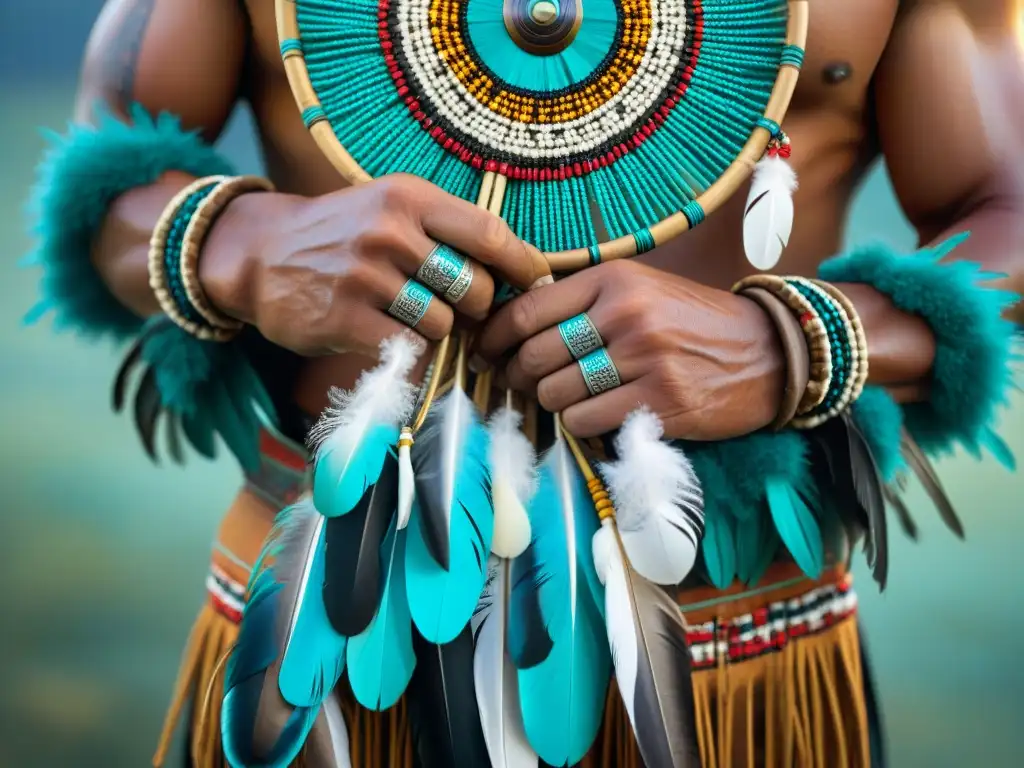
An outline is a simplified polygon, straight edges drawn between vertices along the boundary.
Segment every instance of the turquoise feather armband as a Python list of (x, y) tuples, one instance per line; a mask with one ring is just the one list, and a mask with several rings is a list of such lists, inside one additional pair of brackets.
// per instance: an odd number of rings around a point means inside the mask
[(154, 118), (137, 104), (129, 110), (130, 124), (105, 111), (99, 115), (95, 126), (73, 125), (64, 136), (51, 135), (52, 145), (40, 165), (32, 202), (37, 246), (25, 262), (42, 268), (41, 299), (26, 318), (31, 323), (53, 312), (56, 330), (69, 330), (87, 338), (135, 339), (115, 382), (114, 401), (118, 411), (126, 405), (128, 382), (135, 367), (145, 367), (132, 398), (136, 424), (147, 452), (156, 460), (154, 437), (158, 423), (163, 420), (171, 457), (180, 457), (178, 437), (180, 430), (200, 454), (213, 457), (215, 434), (220, 436), (247, 471), (259, 465), (258, 440), (262, 422), (276, 422), (273, 406), (259, 377), (237, 345), (198, 340), (161, 316), (144, 321), (116, 300), (93, 267), (91, 255), (94, 240), (112, 202), (124, 192), (155, 182), (167, 171), (179, 171), (199, 177), (233, 174), (230, 164), (194, 132), (185, 131), (176, 117), (165, 113)]
[[(998, 408), (1005, 405), (1011, 382), (1015, 326), (1003, 317), (1004, 310), (1019, 298), (1014, 293), (983, 285), (1000, 277), (965, 261), (940, 261), (969, 237), (966, 233), (933, 247), (903, 257), (884, 246), (868, 246), (823, 263), (818, 275), (829, 282), (866, 283), (887, 296), (899, 310), (921, 317), (931, 328), (936, 344), (928, 401), (902, 407), (905, 426), (928, 455), (950, 453), (957, 444), (976, 455), (986, 446), (1004, 463), (1013, 463), (1007, 449), (994, 430)], [(859, 420), (875, 422), (862, 416), (878, 411), (877, 401), (860, 408)]]

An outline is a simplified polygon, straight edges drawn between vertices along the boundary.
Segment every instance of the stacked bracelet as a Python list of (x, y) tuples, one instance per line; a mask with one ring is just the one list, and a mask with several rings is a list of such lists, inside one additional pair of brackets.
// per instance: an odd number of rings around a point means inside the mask
[(182, 189), (170, 202), (161, 216), (151, 238), (148, 264), (151, 286), (164, 313), (182, 329), (201, 340), (228, 341), (243, 327), (241, 323), (218, 312), (206, 298), (197, 278), (201, 247), (216, 217), (230, 201), (247, 192), (273, 189), (268, 181), (254, 176), (235, 177), (215, 176), (199, 179)]
[(799, 277), (779, 277), (768, 275), (756, 275), (737, 283), (733, 290), (738, 293), (760, 288), (774, 295), (784, 303), (798, 320), (806, 339), (810, 362), (807, 385), (788, 426), (804, 429), (815, 427), (839, 414), (861, 394), (868, 375), (867, 345), (862, 325), (851, 301), (832, 285)]

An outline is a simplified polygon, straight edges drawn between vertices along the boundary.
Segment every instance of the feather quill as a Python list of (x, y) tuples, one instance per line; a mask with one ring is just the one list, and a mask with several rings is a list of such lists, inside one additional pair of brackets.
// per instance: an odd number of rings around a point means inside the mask
[(412, 623), (406, 593), (404, 561), (406, 532), (397, 530), (397, 519), (392, 524), (380, 550), (381, 569), (384, 573), (383, 593), (376, 616), (363, 632), (349, 639), (347, 651), (348, 677), (354, 697), (362, 706), (375, 711), (382, 711), (394, 705), (405, 691), (412, 676), (416, 662), (412, 639)]
[(755, 167), (743, 220), (743, 238), (745, 252), (749, 262), (757, 269), (768, 270), (776, 265), (789, 241), (792, 230), (794, 213), (792, 195), (797, 187), (796, 175), (789, 164), (781, 158), (766, 156)]
[(393, 454), (388, 454), (376, 483), (368, 489), (356, 506), (348, 515), (326, 519), (326, 573), (331, 574), (324, 585), (324, 599), (329, 619), (339, 634), (349, 637), (362, 633), (371, 622), (380, 604), (383, 585), (381, 577), (381, 544), (395, 514), (397, 499), (397, 461)]
[(518, 683), (515, 669), (506, 651), (506, 632), (510, 571), (509, 560), (491, 556), (487, 586), (471, 623), (474, 639), (474, 675), (476, 694), (482, 729), (492, 768), (537, 768), (539, 759), (526, 738), (519, 705)]
[(461, 388), (456, 387), (433, 410), (413, 448), (413, 460), (416, 476), (416, 496), (413, 507), (413, 518), (407, 530), (406, 568), (407, 590), (413, 621), (425, 639), (435, 643), (445, 643), (454, 639), (470, 621), (486, 582), (488, 553), (491, 547), (494, 521), (488, 455), (488, 435), (472, 403)]
[(509, 642), (518, 670), (519, 692), (525, 732), (534, 751), (549, 765), (573, 765), (583, 758), (593, 743), (603, 718), (605, 694), (610, 676), (610, 659), (607, 645), (600, 640), (602, 615), (594, 594), (599, 587), (589, 544), (598, 526), (587, 487), (565, 442), (559, 438), (540, 466), (538, 490), (529, 509), (533, 537), (527, 551), (513, 563), (513, 589), (517, 594), (509, 620)]
[(381, 348), (381, 362), (377, 367), (362, 374), (351, 392), (334, 388), (329, 393), (330, 405), (310, 432), (309, 445), (314, 456), (313, 499), (318, 510), (326, 516), (333, 517), (348, 513), (356, 506), (368, 488), (376, 483), (390, 449), (397, 443), (401, 426), (412, 411), (416, 389), (407, 379), (423, 348), (422, 343), (408, 335), (402, 334), (383, 341)]
[(619, 460), (601, 465), (616, 512), (618, 529), (630, 561), (641, 576), (657, 584), (676, 585), (682, 582), (692, 569), (704, 530), (703, 498), (699, 482), (689, 461), (681, 450), (662, 440), (663, 430), (660, 419), (648, 409), (641, 408), (627, 416), (615, 441), (615, 450)]
[(615, 674), (624, 707), (631, 722), (644, 765), (662, 768), (696, 768), (701, 765), (697, 746), (694, 700), (684, 620), (677, 605), (664, 590), (639, 576), (630, 566), (613, 522), (604, 520), (593, 542), (595, 562), (602, 564), (599, 574), (605, 585), (605, 614), (608, 640), (615, 663)]
[(488, 422), (494, 510), (494, 533), (490, 550), (500, 557), (512, 559), (519, 556), (529, 544), (531, 536), (530, 524), (524, 504), (529, 503), (536, 489), (536, 457), (533, 445), (521, 431), (522, 415), (510, 407), (498, 409)]
[(489, 759), (477, 709), (473, 665), (474, 650), (471, 628), (467, 626), (451, 643), (437, 646), (414, 634), (414, 644), (417, 662), (408, 693), (408, 708), (412, 735), (420, 768), (487, 767)]

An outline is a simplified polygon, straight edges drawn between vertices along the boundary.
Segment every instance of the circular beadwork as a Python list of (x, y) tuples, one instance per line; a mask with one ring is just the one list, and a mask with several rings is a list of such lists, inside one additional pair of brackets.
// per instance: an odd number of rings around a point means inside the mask
[(594, 324), (586, 313), (581, 313), (559, 324), (558, 329), (562, 339), (575, 361), (604, 346), (603, 340)]
[(411, 328), (415, 328), (425, 315), (434, 296), (428, 289), (413, 279), (409, 279), (404, 285), (389, 307), (388, 313)]
[(417, 271), (416, 278), (433, 291), (444, 296), (449, 303), (456, 304), (465, 296), (469, 289), (473, 278), (473, 267), (469, 259), (445, 244), (437, 243), (426, 259)]
[(602, 347), (579, 359), (578, 364), (590, 395), (595, 396), (621, 385), (621, 379), (617, 369), (606, 349)]

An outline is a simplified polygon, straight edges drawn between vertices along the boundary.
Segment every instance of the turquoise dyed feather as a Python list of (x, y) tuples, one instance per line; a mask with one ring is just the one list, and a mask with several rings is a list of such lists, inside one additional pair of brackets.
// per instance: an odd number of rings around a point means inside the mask
[[(538, 663), (531, 659), (517, 671), (524, 725), (530, 744), (544, 761), (554, 766), (578, 763), (594, 741), (602, 718), (605, 692), (610, 675), (610, 659), (601, 612), (595, 599), (595, 590), (603, 597), (594, 566), (591, 545), (599, 523), (581, 474), (566, 446), (560, 441), (549, 451), (540, 468), (538, 489), (528, 510), (534, 538), (523, 557), (528, 569), (513, 571), (513, 611), (509, 618), (510, 643), (522, 645), (525, 639), (545, 631), (551, 642), (550, 652)], [(532, 598), (536, 601), (538, 611), (519, 611)], [(513, 660), (523, 661), (522, 649), (512, 648)]]
[(735, 541), (736, 545), (736, 573), (739, 579), (750, 586), (756, 585), (764, 575), (778, 549), (779, 537), (770, 519), (762, 514), (753, 514), (745, 521), (737, 521)]
[(358, 504), (368, 488), (376, 482), (380, 475), (387, 453), (398, 441), (400, 428), (393, 424), (369, 424), (348, 428), (341, 428), (325, 439), (317, 451), (313, 477), (313, 499), (318, 511), (325, 516), (334, 517), (348, 513)]
[[(272, 714), (279, 717), (265, 717), (263, 722), (283, 722), (276, 733), (256, 732), (265, 685), (274, 684), (267, 680), (267, 673), (278, 657), (276, 629), (283, 586), (275, 581), (272, 570), (266, 569), (258, 573), (251, 586), (249, 599), (244, 610), (239, 636), (227, 666), (225, 692), (221, 708), (222, 745), (227, 762), (234, 768), (284, 768), (291, 764), (301, 749), (315, 721), (318, 707), (284, 708)], [(263, 709), (262, 715), (271, 714)]]
[(313, 510), (313, 529), (309, 537), (297, 536), (294, 544), (287, 543), (277, 556), (276, 569), (289, 588), (285, 594), (290, 597), (293, 593), (278, 682), (281, 693), (285, 700), (297, 706), (318, 706), (340, 678), (345, 662), (346, 639), (335, 631), (329, 620), (323, 600), (323, 587), (325, 579), (325, 519)]
[(770, 477), (766, 485), (767, 498), (772, 518), (781, 539), (802, 571), (811, 578), (818, 578), (822, 572), (824, 556), (821, 529), (812, 511), (792, 485)]
[[(713, 584), (720, 589), (725, 589), (731, 585), (737, 571), (737, 547), (734, 530), (737, 523), (726, 508), (715, 504), (712, 508), (710, 499), (706, 502), (705, 515), (705, 534), (701, 545), (703, 558), (708, 575)], [(741, 527), (747, 523), (740, 523)]]
[(381, 557), (384, 586), (378, 612), (367, 629), (349, 640), (347, 651), (348, 677), (355, 698), (363, 706), (374, 711), (382, 711), (394, 705), (406, 690), (414, 670), (416, 662), (412, 641), (412, 621), (406, 594), (405, 567), (406, 531), (397, 531), (394, 520), (381, 547)]

